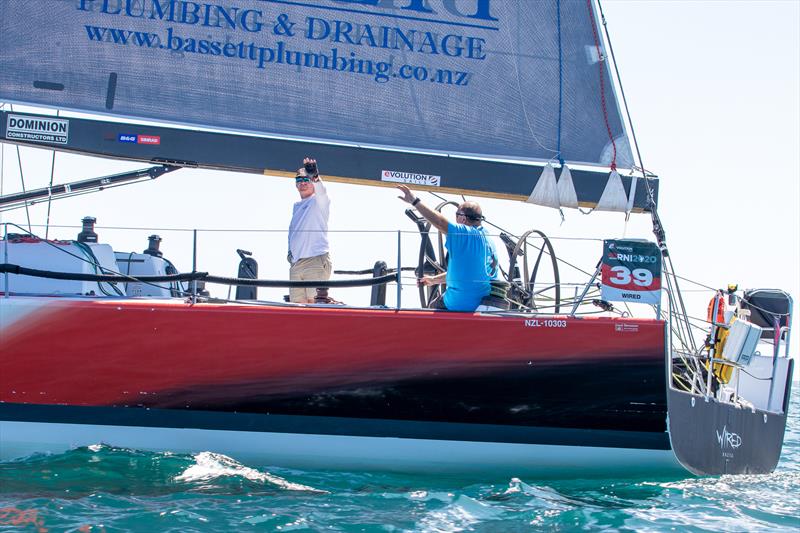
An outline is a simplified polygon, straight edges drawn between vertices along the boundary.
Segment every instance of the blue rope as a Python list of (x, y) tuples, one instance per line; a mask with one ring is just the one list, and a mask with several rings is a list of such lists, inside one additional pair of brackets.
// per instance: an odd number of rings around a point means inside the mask
[(565, 163), (561, 153), (562, 116), (563, 106), (563, 71), (562, 48), (561, 23), (561, 0), (556, 0), (557, 10), (558, 49), (559, 81), (559, 98), (558, 121), (557, 144), (557, 157), (560, 164), (563, 167)]

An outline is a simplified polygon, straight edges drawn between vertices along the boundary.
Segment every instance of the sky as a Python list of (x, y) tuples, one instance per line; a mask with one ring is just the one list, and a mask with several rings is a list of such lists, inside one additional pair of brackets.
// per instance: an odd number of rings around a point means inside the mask
[[(702, 285), (681, 281), (690, 315), (702, 317), (712, 293), (701, 286), (721, 288), (736, 282), (742, 288), (781, 288), (800, 300), (800, 1), (622, 1), (604, 0), (603, 6), (645, 167), (661, 177), (659, 209), (676, 274)], [(221, 275), (236, 275), (236, 248), (251, 250), (260, 264), (260, 278), (286, 279), (286, 231), (297, 194), (290, 179), (195, 170), (182, 170), (149, 182), (52, 203), (50, 237), (73, 238), (83, 215), (96, 216), (101, 240), (125, 251), (144, 249), (152, 232), (163, 236), (162, 250), (183, 271), (191, 270), (191, 231), (174, 230), (205, 229), (199, 233), (198, 269)], [(402, 265), (415, 266), (418, 240), (394, 190), (332, 183), (331, 243), (334, 269), (365, 269), (379, 259), (397, 264), (397, 230), (401, 230)], [(650, 216), (635, 213), (626, 223), (623, 214), (566, 212), (564, 222), (555, 210), (517, 202), (479, 199), (489, 221), (516, 234), (535, 228), (551, 237), (558, 256), (591, 272), (600, 256), (602, 238), (630, 237), (652, 238)], [(140, 168), (141, 164), (93, 159), (58, 153), (53, 182), (58, 183)], [(48, 185), (52, 154), (41, 150), (21, 149), (22, 169), (27, 189)], [(3, 145), (2, 189), (7, 194), (21, 189), (15, 146)], [(358, 305), (368, 303), (368, 294), (362, 289), (336, 292), (337, 299)], [(0, 221), (27, 225), (24, 209), (0, 214)], [(47, 219), (45, 204), (30, 208), (31, 223), (42, 226)], [(403, 305), (417, 305), (416, 291), (410, 278), (402, 293)], [(565, 266), (561, 277), (585, 283), (586, 276)], [(279, 299), (285, 290), (261, 291), (260, 298)], [(798, 354), (799, 333), (792, 338), (792, 353)], [(395, 303), (395, 288), (390, 285), (388, 303)], [(426, 202), (437, 203), (430, 194), (421, 195)], [(225, 296), (225, 289), (214, 289), (214, 295)]]

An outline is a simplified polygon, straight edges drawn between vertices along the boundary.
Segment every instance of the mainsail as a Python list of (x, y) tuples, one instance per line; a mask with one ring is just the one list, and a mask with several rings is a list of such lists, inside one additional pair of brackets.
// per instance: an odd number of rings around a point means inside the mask
[[(630, 168), (634, 162), (611, 81), (594, 5), (591, 1), (441, 0), (223, 0), (205, 2), (184, 0), (9, 0), (0, 12), (0, 100), (98, 114), (337, 146), (364, 146), (409, 154), (442, 154), (512, 163), (514, 175), (486, 175), (476, 187), (423, 166), (393, 162), (372, 175), (342, 169), (343, 177), (382, 182), (384, 176), (422, 175), (420, 185), (527, 199), (541, 172), (530, 162), (552, 162)], [(11, 137), (10, 114), (4, 117), (5, 138), (13, 142), (38, 142), (31, 138)], [(116, 139), (119, 157), (139, 138), (122, 136)], [(577, 190), (582, 205), (596, 205), (600, 195)], [(604, 190), (608, 171), (593, 173), (594, 189)], [(498, 182), (523, 178), (523, 184), (516, 188)], [(181, 158), (163, 153), (161, 159)]]

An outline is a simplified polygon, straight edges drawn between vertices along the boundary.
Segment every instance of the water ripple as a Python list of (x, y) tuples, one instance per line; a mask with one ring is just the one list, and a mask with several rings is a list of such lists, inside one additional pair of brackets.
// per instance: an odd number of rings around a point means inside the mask
[(168, 532), (221, 531), (447, 532), (470, 531), (506, 533), (536, 530), (569, 531), (580, 529), (622, 532), (711, 531), (796, 532), (800, 508), (800, 386), (793, 393), (781, 462), (774, 474), (759, 476), (723, 476), (718, 478), (549, 480), (511, 478), (501, 483), (488, 482), (469, 484), (436, 476), (409, 476), (363, 472), (304, 471), (243, 465), (228, 456), (207, 452), (194, 455), (148, 452), (95, 445), (55, 455), (34, 455), (21, 460), (0, 463), (0, 531), (164, 531)]

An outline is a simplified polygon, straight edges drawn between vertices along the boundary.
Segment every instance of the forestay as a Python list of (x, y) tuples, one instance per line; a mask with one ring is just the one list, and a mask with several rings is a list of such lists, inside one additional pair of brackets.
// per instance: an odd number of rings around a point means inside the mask
[(632, 158), (609, 75), (594, 6), (590, 1), (442, 0), (16, 0), (5, 3), (0, 13), (0, 100), (244, 132), (424, 151), (541, 161), (564, 160), (568, 162), (630, 167)]

